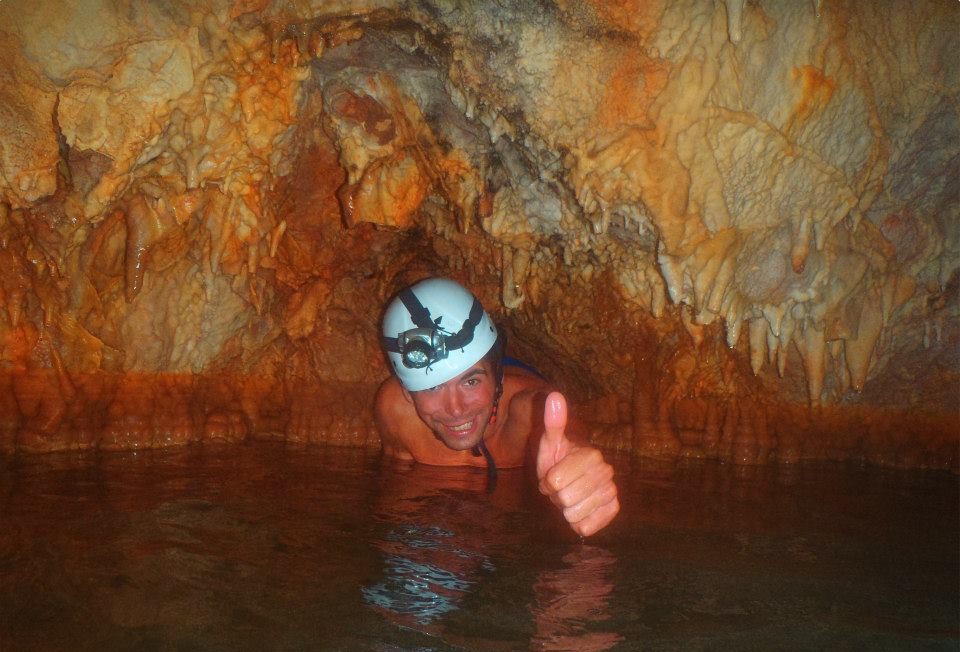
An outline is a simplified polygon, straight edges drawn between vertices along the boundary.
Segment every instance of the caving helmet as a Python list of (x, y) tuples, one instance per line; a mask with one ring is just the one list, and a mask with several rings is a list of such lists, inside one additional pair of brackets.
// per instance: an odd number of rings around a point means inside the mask
[(464, 372), (484, 357), (497, 341), (497, 329), (480, 303), (469, 291), (454, 281), (443, 278), (429, 278), (404, 289), (390, 303), (383, 318), (381, 343), (399, 380), (408, 391), (421, 391), (442, 384)]

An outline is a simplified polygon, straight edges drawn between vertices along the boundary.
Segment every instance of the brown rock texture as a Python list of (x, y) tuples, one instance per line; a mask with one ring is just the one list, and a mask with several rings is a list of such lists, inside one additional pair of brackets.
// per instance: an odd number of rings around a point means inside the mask
[(567, 392), (602, 446), (658, 457), (693, 456), (751, 464), (809, 459), (856, 460), (891, 466), (957, 469), (960, 412), (960, 4), (948, 2), (822, 2), (685, 0), (678, 2), (541, 2), (182, 0), (0, 3), (0, 357), (0, 451), (122, 449), (256, 438), (377, 446), (369, 403), (387, 371), (378, 346), (379, 312), (393, 291), (428, 274), (448, 274), (471, 287), (510, 335), (510, 353), (538, 366)]

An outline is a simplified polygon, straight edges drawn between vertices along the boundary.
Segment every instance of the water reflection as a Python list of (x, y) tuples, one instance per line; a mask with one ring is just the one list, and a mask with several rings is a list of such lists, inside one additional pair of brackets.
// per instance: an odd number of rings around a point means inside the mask
[(382, 534), (372, 542), (384, 558), (382, 577), (362, 588), (363, 600), (399, 625), (429, 632), (439, 619), (458, 609), (482, 573), (491, 573), (496, 569), (487, 552), (489, 540), (483, 536), (482, 524), (496, 513), (495, 502), (487, 491), (486, 475), (471, 469), (454, 469), (385, 463), (376, 517), (382, 527)]
[(452, 539), (456, 533), (438, 527), (409, 525), (405, 527), (400, 526), (389, 532), (379, 546), (384, 555), (384, 580), (362, 589), (365, 602), (401, 617), (410, 616), (417, 625), (428, 625), (457, 608), (463, 596), (475, 584), (472, 557), (485, 570), (493, 570), (492, 563), (484, 556), (458, 548)]
[(618, 634), (607, 631), (594, 631), (595, 624), (610, 620), (609, 603), (613, 589), (613, 580), (617, 559), (610, 550), (590, 545), (575, 546), (562, 560), (564, 566), (558, 569), (541, 571), (535, 583), (536, 605), (533, 610), (537, 630), (532, 642), (532, 648), (552, 651), (573, 650), (588, 652), (600, 652), (611, 648), (624, 638)]
[[(382, 574), (361, 589), (365, 603), (399, 626), (440, 637), (472, 649), (471, 643), (481, 641), (489, 632), (480, 630), (475, 640), (464, 634), (464, 621), (473, 621), (479, 630), (513, 620), (517, 627), (531, 630), (529, 644), (532, 649), (601, 651), (609, 649), (623, 639), (617, 634), (602, 630), (602, 624), (610, 619), (608, 605), (614, 586), (616, 555), (603, 547), (573, 543), (565, 526), (551, 542), (550, 528), (530, 519), (531, 502), (543, 502), (537, 509), (550, 517), (552, 506), (542, 501), (524, 471), (505, 472), (494, 489), (481, 471), (407, 465), (387, 467), (377, 513), (383, 532), (373, 543), (383, 558)], [(508, 601), (492, 592), (509, 578), (514, 612), (486, 614), (483, 601), (493, 598), (502, 605)], [(452, 621), (459, 627), (455, 638), (445, 626)], [(544, 541), (532, 541), (546, 532)], [(524, 550), (527, 554), (518, 558), (517, 550)]]

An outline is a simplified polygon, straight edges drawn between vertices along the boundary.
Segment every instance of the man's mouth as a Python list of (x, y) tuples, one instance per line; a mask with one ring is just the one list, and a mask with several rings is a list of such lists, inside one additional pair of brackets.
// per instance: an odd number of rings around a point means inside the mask
[(473, 429), (476, 419), (474, 418), (469, 421), (455, 426), (451, 425), (445, 426), (447, 430), (455, 434), (463, 434), (468, 432)]

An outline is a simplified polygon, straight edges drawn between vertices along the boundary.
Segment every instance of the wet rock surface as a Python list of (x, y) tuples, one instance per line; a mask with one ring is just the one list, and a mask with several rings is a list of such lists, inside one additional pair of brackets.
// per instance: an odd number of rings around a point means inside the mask
[(447, 274), (469, 285), (510, 334), (511, 352), (548, 373), (592, 421), (597, 443), (648, 455), (709, 457), (751, 464), (804, 459), (859, 459), (887, 465), (956, 468), (960, 419), (960, 276), (960, 127), (958, 123), (960, 7), (947, 3), (720, 2), (523, 4), (422, 2), (62, 2), (0, 3), (0, 42), (7, 55), (0, 76), (0, 450), (157, 447), (205, 439), (237, 441), (253, 437), (376, 446), (368, 401), (387, 371), (377, 345), (377, 323), (384, 300), (405, 284), (429, 274)]

